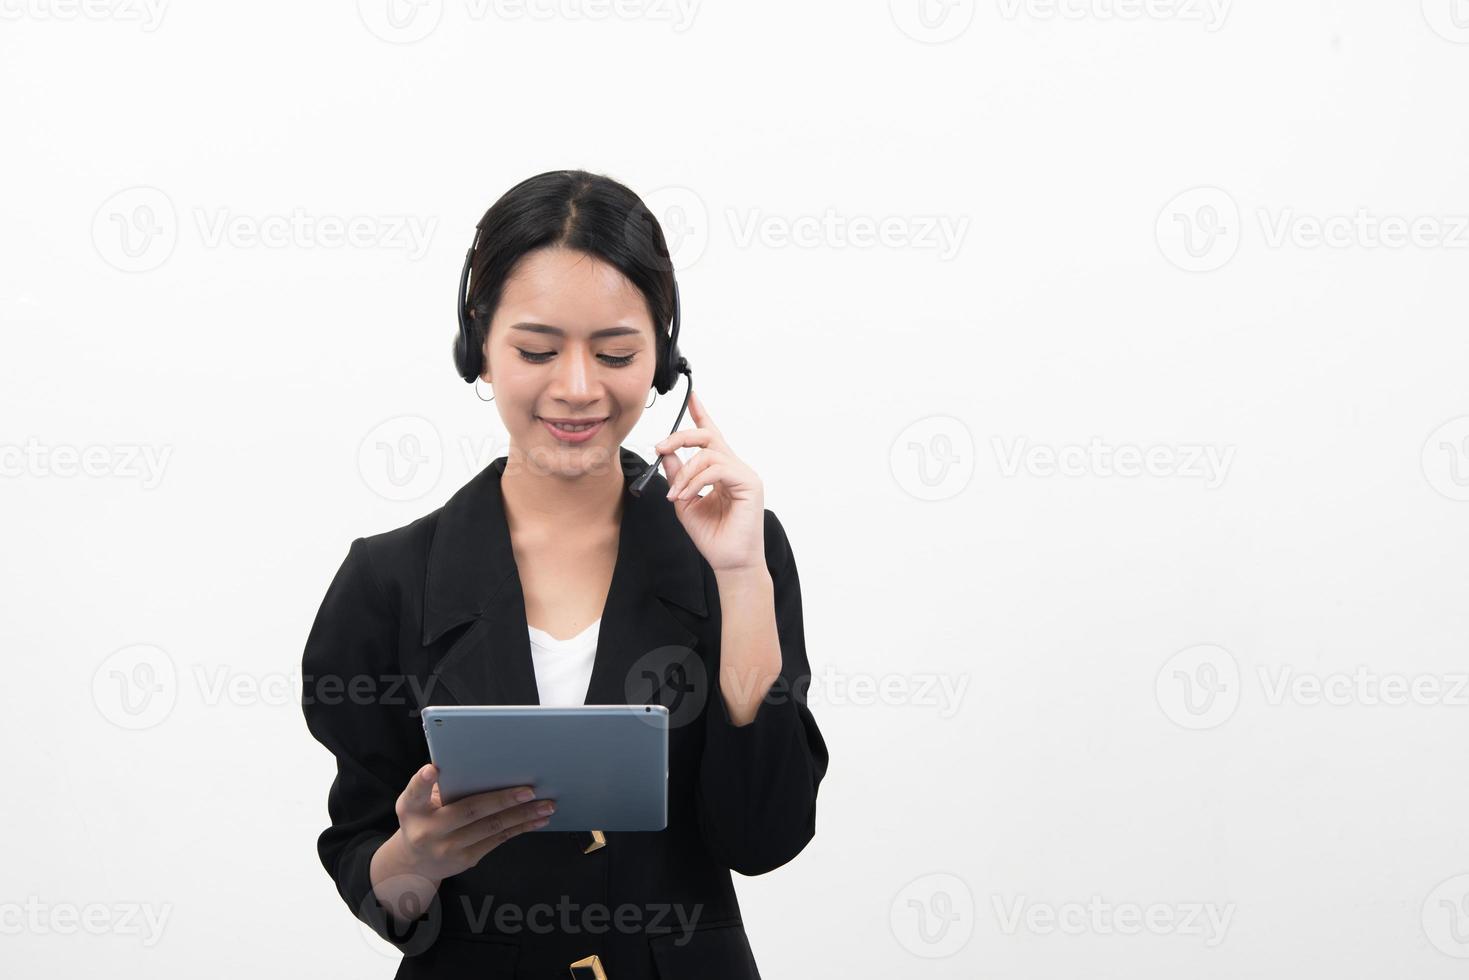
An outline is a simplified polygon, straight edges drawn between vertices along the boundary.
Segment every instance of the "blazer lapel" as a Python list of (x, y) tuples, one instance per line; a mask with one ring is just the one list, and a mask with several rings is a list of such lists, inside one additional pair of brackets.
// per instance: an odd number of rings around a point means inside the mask
[[(539, 704), (529, 642), (523, 590), (513, 556), (500, 483), (508, 459), (501, 456), (452, 496), (442, 509), (430, 549), (425, 583), (423, 644), (429, 645), (457, 626), (472, 624), (433, 667), (426, 704)], [(643, 683), (649, 668), (660, 678), (669, 659), (684, 660), (697, 647), (697, 638), (670, 610), (669, 603), (700, 617), (708, 616), (701, 557), (665, 497), (668, 481), (658, 472), (640, 497), (626, 496), (611, 587), (605, 603), (586, 704), (654, 703), (659, 693), (657, 682)], [(648, 465), (638, 454), (619, 448), (625, 485)]]

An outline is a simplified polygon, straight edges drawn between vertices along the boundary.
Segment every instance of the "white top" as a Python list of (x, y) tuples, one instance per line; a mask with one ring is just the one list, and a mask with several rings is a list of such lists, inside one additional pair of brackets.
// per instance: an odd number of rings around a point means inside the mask
[(562, 640), (532, 626), (528, 628), (539, 703), (548, 706), (578, 706), (585, 703), (597, 647), (600, 625), (600, 618), (576, 636)]

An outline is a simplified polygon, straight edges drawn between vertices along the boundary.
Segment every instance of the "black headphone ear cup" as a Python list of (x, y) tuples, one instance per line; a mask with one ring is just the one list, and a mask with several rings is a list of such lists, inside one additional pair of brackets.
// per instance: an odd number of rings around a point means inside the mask
[(470, 320), (467, 309), (467, 289), (473, 257), (480, 235), (480, 229), (477, 225), (474, 239), (466, 255), (459, 281), (456, 308), (458, 331), (454, 347), (454, 356), (456, 368), (462, 379), (472, 384), (481, 373), (482, 352), (470, 351), (471, 339)]
[(666, 394), (670, 387), (668, 376), (668, 360), (666, 356), (660, 359), (655, 370), (653, 384), (655, 391), (659, 394)]
[(676, 386), (678, 378), (677, 364), (681, 358), (676, 344), (669, 343), (668, 356), (663, 366), (664, 383), (661, 390), (665, 393), (671, 390)]
[(664, 354), (655, 373), (655, 387), (659, 394), (667, 393), (676, 385), (678, 376), (678, 365), (681, 358), (678, 347), (678, 340), (681, 323), (681, 304), (677, 280), (673, 280), (673, 313), (666, 341)]
[(480, 362), (482, 357), (477, 358), (469, 347), (469, 335), (462, 330), (456, 342), (455, 358), (460, 376), (467, 382), (473, 383), (481, 374)]

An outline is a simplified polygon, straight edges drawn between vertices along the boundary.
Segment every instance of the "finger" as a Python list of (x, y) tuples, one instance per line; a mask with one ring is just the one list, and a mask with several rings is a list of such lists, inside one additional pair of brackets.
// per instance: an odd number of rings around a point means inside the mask
[(695, 477), (690, 479), (675, 500), (692, 500), (700, 496), (701, 491), (707, 486), (713, 487), (726, 478), (726, 468), (719, 464), (711, 464)]
[(489, 852), (514, 837), (532, 830), (538, 829), (547, 822), (543, 819), (535, 822), (518, 824), (482, 840), (477, 844), (467, 848), (462, 852), (467, 860), (470, 867), (477, 865)]
[(681, 471), (686, 464), (675, 455), (670, 453), (663, 460), (666, 477), (671, 487)]
[(690, 404), (691, 416), (699, 427), (714, 429), (714, 425), (697, 393), (690, 391)]
[(475, 794), (456, 801), (440, 810), (444, 818), (443, 825), (450, 830), (465, 826), (485, 816), (509, 809), (527, 800), (518, 799), (517, 794), (524, 791), (535, 792), (531, 786), (516, 786)]
[(678, 477), (670, 486), (670, 499), (680, 496), (687, 487), (690, 481), (700, 478), (700, 474), (712, 464), (720, 461), (718, 452), (703, 448), (681, 467)]
[(709, 430), (696, 428), (675, 431), (668, 437), (654, 446), (655, 450), (671, 455), (674, 449), (692, 446), (706, 446), (712, 441), (713, 435)]
[(400, 797), (401, 803), (408, 809), (415, 812), (422, 812), (430, 809), (433, 788), (438, 776), (438, 770), (434, 764), (429, 763), (418, 770), (405, 788)]
[(446, 842), (456, 848), (466, 848), (478, 844), (487, 837), (499, 834), (518, 825), (548, 820), (551, 813), (542, 813), (543, 808), (550, 807), (554, 813), (554, 804), (547, 800), (537, 800), (485, 816), (447, 835)]

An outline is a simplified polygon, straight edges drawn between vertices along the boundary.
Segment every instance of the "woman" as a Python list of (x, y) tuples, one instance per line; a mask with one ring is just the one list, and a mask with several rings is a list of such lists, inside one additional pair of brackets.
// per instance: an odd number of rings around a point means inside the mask
[[(791, 860), (814, 835), (817, 790), (828, 765), (827, 747), (804, 700), (809, 676), (796, 565), (782, 525), (763, 505), (762, 481), (731, 449), (696, 396), (688, 399), (696, 428), (676, 432), (657, 446), (667, 472), (636, 493), (645, 461), (620, 446), (642, 413), (650, 386), (668, 390), (678, 347), (666, 328), (676, 313), (676, 290), (661, 228), (638, 197), (616, 181), (579, 171), (556, 171), (531, 178), (506, 193), (481, 220), (466, 268), (472, 272), (455, 358), (465, 379), (487, 383), (510, 438), (509, 449), (435, 511), (399, 529), (355, 539), (328, 590), (304, 648), (304, 711), (310, 732), (336, 756), (337, 774), (327, 798), (331, 825), (318, 838), (320, 858), (352, 912), (404, 953), (397, 977), (457, 977), (758, 978), (729, 873), (762, 874)], [(537, 833), (549, 801), (517, 799), (514, 788), (442, 804), (417, 712), (429, 704), (646, 703), (653, 697), (670, 707), (668, 826), (650, 833)], [(687, 462), (672, 454), (679, 446), (697, 449)]]

